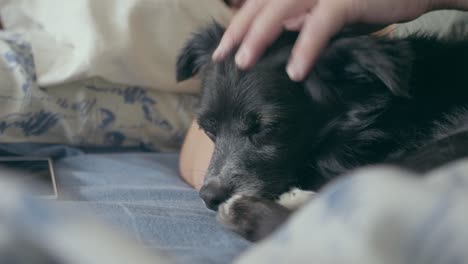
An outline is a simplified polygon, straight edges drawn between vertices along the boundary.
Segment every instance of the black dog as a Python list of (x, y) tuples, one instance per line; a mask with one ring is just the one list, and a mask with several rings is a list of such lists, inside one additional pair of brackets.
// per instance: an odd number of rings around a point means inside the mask
[(338, 36), (332, 40), (304, 82), (292, 82), (284, 71), (292, 46), (297, 37), (297, 33), (284, 33), (251, 70), (243, 71), (235, 67), (233, 56), (220, 63), (212, 63), (211, 56), (225, 29), (213, 24), (194, 35), (182, 51), (177, 63), (177, 79), (181, 81), (201, 72), (203, 86), (198, 119), (199, 125), (215, 143), (215, 150), (200, 195), (210, 209), (216, 210), (218, 206), (234, 196), (220, 211), (219, 219), (230, 228), (251, 240), (258, 240), (267, 235), (288, 217), (289, 210), (273, 201), (293, 187), (315, 191), (331, 179), (352, 169), (369, 164), (387, 163), (422, 172), (468, 155), (468, 44), (467, 40), (443, 40), (432, 37), (415, 36), (402, 39), (379, 38), (368, 36)]

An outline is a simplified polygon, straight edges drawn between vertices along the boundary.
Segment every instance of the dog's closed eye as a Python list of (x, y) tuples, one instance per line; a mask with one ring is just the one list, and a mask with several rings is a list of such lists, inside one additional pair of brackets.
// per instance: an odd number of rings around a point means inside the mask
[(216, 141), (217, 132), (218, 128), (218, 124), (216, 120), (211, 118), (205, 118), (201, 117), (198, 119), (198, 123), (200, 127), (210, 139), (214, 142)]
[(267, 124), (269, 125), (264, 125), (260, 128), (259, 128), (257, 133), (251, 134), (249, 135), (249, 139), (252, 144), (256, 146), (261, 146), (267, 144), (269, 140), (271, 140), (275, 138), (275, 132), (278, 131), (278, 127), (274, 124)]
[(242, 133), (244, 136), (248, 137), (250, 142), (254, 145), (258, 146), (264, 144), (266, 140), (270, 137), (272, 132), (274, 132), (277, 127), (277, 124), (272, 122), (266, 123), (262, 119), (260, 115), (256, 114), (248, 114), (244, 119), (244, 127)]
[(217, 142), (216, 141), (216, 133), (212, 131), (208, 130), (204, 130), (205, 134), (210, 138), (213, 143)]
[(259, 133), (262, 127), (261, 120), (260, 116), (256, 114), (249, 114), (244, 118), (244, 122), (242, 130), (244, 130), (241, 132), (245, 135), (250, 135), (254, 134)]

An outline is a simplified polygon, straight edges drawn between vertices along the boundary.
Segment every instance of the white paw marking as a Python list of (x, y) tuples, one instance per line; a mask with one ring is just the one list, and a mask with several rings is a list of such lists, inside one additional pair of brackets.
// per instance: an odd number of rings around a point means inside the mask
[(219, 206), (217, 215), (218, 221), (222, 222), (223, 223), (228, 223), (230, 219), (231, 215), (230, 216), (232, 204), (234, 204), (234, 202), (242, 197), (243, 196), (239, 194), (235, 194), (225, 202), (223, 203)]
[(291, 210), (295, 210), (299, 208), (311, 199), (315, 194), (315, 192), (310, 191), (306, 191), (296, 188), (294, 188), (289, 191), (285, 193), (284, 193), (278, 198), (276, 202), (281, 205)]

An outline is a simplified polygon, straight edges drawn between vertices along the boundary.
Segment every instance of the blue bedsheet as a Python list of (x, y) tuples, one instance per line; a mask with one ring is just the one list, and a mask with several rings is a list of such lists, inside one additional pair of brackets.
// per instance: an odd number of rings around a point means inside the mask
[[(215, 219), (215, 213), (206, 208), (195, 190), (182, 181), (178, 174), (178, 154), (147, 153), (139, 152), (114, 154), (110, 153), (92, 154), (88, 152), (109, 152), (113, 149), (102, 149), (86, 150), (63, 146), (38, 144), (1, 144), (0, 155), (26, 155), (52, 157), (56, 157), (55, 168), (60, 199), (59, 206), (65, 209), (71, 209), (76, 212), (89, 212), (111, 226), (120, 229), (131, 238), (156, 252), (161, 251), (173, 256), (179, 263), (226, 263), (231, 261), (249, 246), (248, 242), (220, 226)], [(131, 150), (118, 149), (122, 152)], [(90, 239), (94, 238), (90, 233)]]
[(178, 175), (176, 154), (129, 153), (127, 154), (89, 154), (64, 158), (56, 162), (56, 171), (58, 179), (58, 189), (67, 196), (62, 203), (69, 207), (81, 208), (85, 207), (114, 225), (129, 233), (133, 237), (150, 247), (162, 250), (174, 256), (183, 263), (228, 263), (249, 245), (249, 243), (221, 227), (216, 221), (214, 213), (206, 209), (196, 191), (183, 182)]
[[(220, 227), (215, 220), (214, 213), (206, 210), (194, 191), (180, 180), (177, 174), (177, 154), (123, 153), (119, 154), (86, 154), (64, 157), (56, 165), (59, 189), (67, 195), (59, 202), (45, 203), (18, 191), (17, 187), (8, 183), (3, 176), (0, 180), (0, 263), (82, 263), (91, 264), (112, 263), (116, 264), (139, 263), (229, 263), (237, 256), (235, 263), (355, 263), (364, 264), (387, 263), (418, 264), (468, 263), (468, 232), (465, 227), (468, 220), (468, 160), (462, 160), (431, 172), (424, 177), (396, 168), (381, 166), (361, 169), (330, 183), (273, 235), (254, 246)], [(94, 224), (83, 215), (91, 211), (92, 218), (104, 219), (104, 224)], [(131, 241), (122, 241), (122, 230)], [(65, 261), (48, 261), (51, 256)], [(8, 174), (0, 169), (0, 177)], [(247, 252), (240, 254), (247, 247)]]

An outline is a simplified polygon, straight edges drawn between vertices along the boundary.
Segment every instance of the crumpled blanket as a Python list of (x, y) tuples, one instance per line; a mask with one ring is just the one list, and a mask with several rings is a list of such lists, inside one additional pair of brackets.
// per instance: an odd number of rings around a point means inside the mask
[[(386, 263), (417, 264), (468, 263), (468, 230), (465, 225), (468, 221), (468, 160), (462, 160), (423, 176), (390, 167), (375, 167), (362, 169), (331, 183), (291, 218), (289, 222), (269, 238), (253, 247), (241, 256), (235, 263), (348, 263), (367, 264)], [(54, 207), (54, 203), (37, 200), (21, 192), (13, 185), (2, 178), (0, 189), (3, 197), (0, 201), (0, 263), (121, 263), (133, 259), (130, 263), (172, 263), (173, 259), (164, 252), (155, 251), (149, 252), (136, 242), (123, 237), (115, 230), (110, 230), (80, 213), (60, 210)], [(35, 262), (18, 262), (31, 254)], [(50, 262), (58, 258), (63, 262)]]
[(464, 160), (423, 176), (394, 168), (378, 167), (360, 170), (329, 185), (316, 198), (294, 216), (292, 220), (272, 237), (258, 245), (239, 259), (236, 263), (346, 263), (369, 264), (384, 263), (393, 264), (398, 263), (405, 264), (468, 263), (468, 230), (465, 225), (468, 221), (468, 160)]
[(55, 85), (97, 76), (114, 83), (142, 86), (157, 90), (173, 92), (187, 92), (196, 93), (199, 89), (199, 83), (195, 80), (179, 83), (175, 82), (175, 64), (177, 55), (187, 39), (193, 31), (213, 20), (227, 25), (233, 13), (221, 0), (118, 0), (76, 0), (64, 2), (63, 0), (0, 0), (0, 12), (4, 28), (9, 31), (28, 33), (36, 61), (39, 86)]

